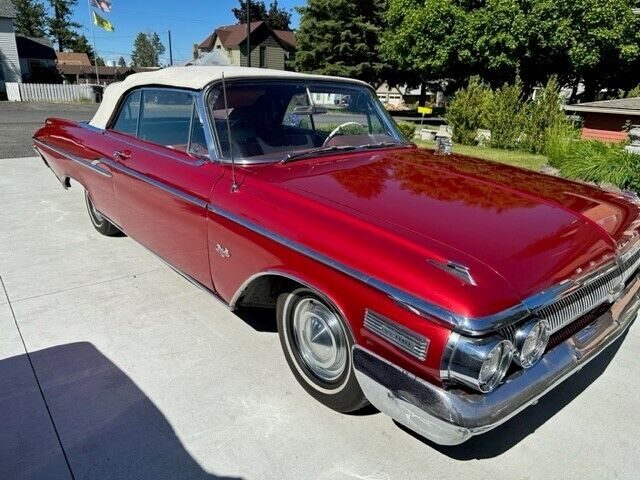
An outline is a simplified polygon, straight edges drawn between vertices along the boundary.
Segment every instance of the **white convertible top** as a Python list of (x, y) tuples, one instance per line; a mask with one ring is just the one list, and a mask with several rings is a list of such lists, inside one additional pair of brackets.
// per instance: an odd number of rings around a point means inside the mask
[(337, 80), (366, 85), (366, 83), (361, 81), (347, 78), (305, 74), (287, 71), (258, 68), (252, 68), (232, 66), (189, 66), (185, 67), (169, 67), (154, 71), (133, 74), (127, 77), (124, 81), (111, 84), (105, 90), (102, 101), (96, 113), (89, 123), (96, 128), (105, 129), (121, 96), (133, 87), (148, 85), (159, 85), (200, 90), (213, 81), (221, 79), (224, 72), (225, 78), (282, 78), (320, 80)]

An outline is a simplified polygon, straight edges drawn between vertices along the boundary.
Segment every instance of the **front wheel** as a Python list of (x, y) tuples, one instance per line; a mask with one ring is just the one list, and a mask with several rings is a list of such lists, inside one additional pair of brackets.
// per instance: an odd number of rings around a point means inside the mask
[(119, 236), (123, 234), (118, 228), (106, 219), (95, 207), (91, 199), (87, 190), (84, 191), (85, 197), (85, 201), (90, 218), (93, 225), (98, 232), (106, 236)]
[(351, 350), (353, 340), (343, 318), (335, 307), (315, 292), (307, 288), (300, 288), (292, 292), (280, 295), (277, 304), (277, 320), (280, 341), (288, 364), (297, 380), (308, 393), (323, 404), (337, 411), (345, 413), (357, 411), (369, 405), (355, 377), (351, 359)]

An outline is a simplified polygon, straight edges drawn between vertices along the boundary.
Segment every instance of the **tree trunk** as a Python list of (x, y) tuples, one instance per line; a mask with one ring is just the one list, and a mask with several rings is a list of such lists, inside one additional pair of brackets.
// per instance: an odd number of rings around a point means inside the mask
[(426, 100), (426, 83), (422, 82), (420, 86), (420, 92), (418, 104), (420, 106), (425, 106)]

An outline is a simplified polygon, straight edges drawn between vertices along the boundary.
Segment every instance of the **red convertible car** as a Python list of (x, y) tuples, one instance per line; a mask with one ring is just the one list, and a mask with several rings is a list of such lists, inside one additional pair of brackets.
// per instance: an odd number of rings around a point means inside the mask
[(440, 155), (419, 149), (403, 137), (368, 85), (349, 79), (235, 67), (179, 67), (137, 74), (108, 87), (96, 115), (87, 123), (51, 118), (34, 136), (34, 148), (66, 189), (73, 181), (84, 188), (89, 218), (103, 235), (126, 234), (148, 248), (191, 282), (223, 301), (231, 310), (246, 306), (274, 308), (285, 358), (298, 382), (320, 402), (340, 412), (353, 412), (370, 404), (437, 444), (459, 444), (508, 420), (587, 364), (626, 331), (640, 310), (640, 200), (633, 194), (619, 194), (525, 170), (456, 155)]

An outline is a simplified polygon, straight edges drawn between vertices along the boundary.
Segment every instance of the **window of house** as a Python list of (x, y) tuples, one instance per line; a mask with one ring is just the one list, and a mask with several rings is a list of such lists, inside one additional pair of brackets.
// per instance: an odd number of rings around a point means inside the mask
[(114, 131), (134, 136), (137, 135), (138, 119), (140, 108), (141, 92), (139, 89), (128, 94), (121, 107), (117, 118), (112, 128)]
[(259, 64), (260, 68), (265, 68), (266, 66), (266, 47), (264, 46), (260, 46), (259, 53)]

